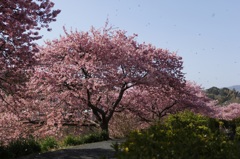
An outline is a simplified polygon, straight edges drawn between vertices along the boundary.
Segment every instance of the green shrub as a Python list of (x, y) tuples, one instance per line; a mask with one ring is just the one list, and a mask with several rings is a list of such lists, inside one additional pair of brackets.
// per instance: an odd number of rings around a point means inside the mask
[[(52, 137), (48, 137), (39, 141), (37, 141), (32, 137), (28, 137), (30, 138), (20, 138), (11, 142), (10, 142), (8, 146), (4, 146), (0, 144), (0, 159), (10, 159), (19, 157), (35, 153), (41, 152), (45, 152), (50, 150), (59, 148), (60, 143), (56, 139)], [(109, 139), (108, 138), (108, 134), (104, 132), (100, 133), (95, 133), (91, 134), (81, 137), (67, 136), (63, 141), (63, 146), (70, 146), (79, 145), (85, 143), (89, 143), (101, 141)]]
[(157, 123), (146, 130), (141, 131), (137, 131), (130, 133), (130, 134), (125, 142), (119, 145), (113, 145), (117, 153), (118, 159), (155, 159), (159, 158), (164, 159), (207, 159), (223, 159), (227, 158), (230, 159), (238, 158), (240, 154), (237, 145), (234, 141), (228, 139), (225, 134), (221, 133), (218, 128), (219, 126), (219, 121), (198, 115), (196, 115), (190, 112), (182, 112), (182, 113), (171, 115), (162, 123)]
[(108, 136), (106, 132), (102, 132), (98, 133), (95, 133), (87, 135), (82, 138), (84, 144), (85, 143), (91, 143), (101, 141), (107, 140), (108, 138)]
[(63, 145), (66, 146), (71, 146), (83, 144), (83, 142), (82, 138), (73, 136), (68, 136), (64, 138)]
[(81, 137), (71, 136), (71, 135), (64, 138), (63, 143), (64, 146), (71, 146), (78, 145), (86, 143), (91, 143), (101, 141), (107, 140), (108, 138), (108, 137), (107, 133), (103, 132), (100, 133), (98, 132), (94, 133), (88, 135), (85, 135)]
[(40, 141), (41, 147), (41, 149), (43, 152), (51, 150), (51, 149), (55, 149), (59, 147), (59, 145), (57, 141), (54, 137), (48, 137)]
[(237, 128), (236, 126), (236, 130), (235, 139), (236, 141), (240, 141), (240, 126), (238, 126)]
[[(41, 152), (45, 152), (50, 150), (59, 148), (60, 143), (56, 139), (52, 137), (48, 137), (39, 141), (37, 141), (32, 137), (31, 137), (24, 139), (25, 138), (20, 138), (17, 140), (10, 142), (8, 146), (4, 146), (0, 144), (0, 159), (10, 159), (35, 153)], [(95, 133), (91, 134), (81, 137), (67, 136), (63, 141), (63, 146), (70, 146), (79, 145), (85, 143), (89, 143), (101, 141), (109, 139), (108, 138), (108, 134), (104, 132), (100, 133)]]
[(238, 118), (237, 118), (233, 120), (236, 126), (240, 126), (240, 117)]
[(5, 149), (5, 154), (7, 153), (9, 156), (9, 158), (14, 158), (31, 154), (36, 153), (41, 151), (41, 149), (40, 144), (32, 137), (31, 137), (24, 139), (25, 138), (20, 138), (14, 141), (10, 142), (8, 146)]

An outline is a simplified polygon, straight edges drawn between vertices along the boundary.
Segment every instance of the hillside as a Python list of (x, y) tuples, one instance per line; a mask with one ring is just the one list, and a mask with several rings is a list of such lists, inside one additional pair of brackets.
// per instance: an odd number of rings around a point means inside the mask
[(222, 88), (212, 87), (206, 90), (205, 91), (208, 97), (214, 100), (217, 100), (219, 105), (226, 105), (230, 103), (240, 103), (240, 92), (235, 89), (235, 87), (231, 88), (233, 89), (227, 88)]
[(233, 85), (235, 86), (227, 87), (232, 90), (235, 89), (235, 90), (240, 92), (240, 85)]

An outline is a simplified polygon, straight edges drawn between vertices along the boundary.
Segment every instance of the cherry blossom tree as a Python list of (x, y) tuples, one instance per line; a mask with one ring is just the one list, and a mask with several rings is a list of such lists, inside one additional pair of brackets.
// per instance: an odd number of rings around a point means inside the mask
[(40, 28), (47, 28), (49, 31), (50, 29), (48, 24), (56, 20), (56, 16), (60, 13), (60, 10), (52, 10), (54, 4), (49, 0), (26, 0), (28, 1), (20, 0), (1, 0), (0, 3), (0, 69), (0, 101), (4, 100), (4, 97), (17, 92), (21, 85), (29, 78), (27, 69), (35, 62), (33, 56), (38, 50), (34, 41), (38, 40), (42, 37), (39, 33)]
[(38, 33), (43, 27), (50, 31), (51, 29), (49, 26), (50, 23), (56, 20), (56, 16), (60, 13), (60, 10), (53, 10), (54, 3), (49, 0), (1, 0), (0, 5), (0, 74), (0, 140), (5, 143), (17, 137), (23, 137), (23, 134), (27, 134), (29, 129), (25, 126), (23, 119), (29, 117), (29, 113), (27, 113), (23, 98), (26, 98), (25, 93), (27, 88), (26, 84), (33, 70), (32, 66), (35, 62), (33, 56), (38, 50), (35, 41), (43, 37)]
[(125, 100), (124, 102), (126, 106), (125, 107), (136, 115), (142, 119), (142, 121), (148, 122), (152, 122), (156, 120), (161, 120), (165, 115), (176, 113), (180, 111), (188, 109), (198, 113), (202, 113), (206, 111), (210, 112), (210, 108), (205, 104), (210, 100), (206, 96), (203, 90), (200, 86), (195, 83), (186, 80), (186, 84), (177, 91), (171, 88), (162, 92), (161, 87), (150, 87), (147, 89), (139, 87), (136, 89), (132, 89), (131, 92), (127, 92), (128, 94), (127, 96), (129, 100)]
[(238, 103), (231, 103), (229, 104), (224, 106), (220, 105), (213, 105), (213, 104), (210, 106), (214, 113), (211, 116), (211, 117), (221, 119), (228, 120), (232, 120), (240, 117), (240, 104)]
[[(31, 94), (36, 94), (44, 98), (34, 100), (30, 105), (37, 105), (37, 103), (48, 113), (57, 118), (55, 121), (60, 121), (70, 113), (72, 118), (83, 120), (87, 120), (95, 123), (100, 126), (102, 130), (108, 132), (109, 121), (110, 121), (115, 112), (125, 111), (124, 101), (131, 92), (135, 89), (140, 88), (144, 90), (158, 89), (163, 94), (172, 91), (180, 91), (185, 85), (184, 75), (182, 72), (182, 58), (171, 52), (156, 47), (150, 44), (138, 43), (135, 39), (137, 35), (127, 36), (126, 32), (121, 30), (114, 30), (106, 26), (102, 29), (97, 29), (93, 28), (88, 32), (66, 32), (66, 36), (63, 36), (55, 40), (47, 42), (46, 45), (36, 56), (38, 64), (35, 75), (31, 80), (30, 85), (32, 90)], [(140, 106), (144, 109), (144, 103)], [(56, 122), (55, 125), (60, 125), (60, 123)], [(55, 110), (59, 110), (58, 114)], [(50, 109), (55, 111), (48, 111)]]

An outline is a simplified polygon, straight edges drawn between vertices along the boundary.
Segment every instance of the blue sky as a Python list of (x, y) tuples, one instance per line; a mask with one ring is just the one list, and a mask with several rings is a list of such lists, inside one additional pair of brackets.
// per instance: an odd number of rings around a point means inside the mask
[(63, 26), (70, 30), (88, 31), (92, 25), (97, 28), (103, 27), (108, 18), (109, 24), (118, 29), (126, 30), (130, 36), (134, 33), (138, 34), (137, 41), (141, 42), (152, 43), (157, 47), (167, 49), (172, 52), (177, 52), (178, 55), (183, 57), (184, 64), (184, 68), (183, 72), (186, 73), (186, 79), (196, 82), (206, 88), (214, 86), (221, 87), (236, 85), (240, 85), (240, 0), (100, 0), (72, 0), (66, 1), (52, 0), (55, 4), (55, 8), (62, 10), (56, 21), (50, 25), (54, 29), (50, 32), (40, 31), (44, 38), (38, 42), (43, 45), (43, 40), (59, 38), (59, 34), (64, 35)]

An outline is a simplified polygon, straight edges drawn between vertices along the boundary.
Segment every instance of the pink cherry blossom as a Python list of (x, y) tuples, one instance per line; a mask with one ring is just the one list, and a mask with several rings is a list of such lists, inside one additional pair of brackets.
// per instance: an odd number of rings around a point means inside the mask
[[(115, 112), (120, 112), (128, 109), (130, 107), (125, 103), (135, 98), (134, 92), (139, 91), (143, 95), (147, 93), (157, 93), (163, 95), (169, 95), (173, 92), (180, 93), (185, 85), (184, 75), (182, 72), (182, 58), (171, 52), (156, 47), (150, 44), (138, 43), (135, 39), (137, 35), (127, 36), (126, 31), (118, 30), (114, 30), (106, 26), (102, 29), (97, 29), (93, 28), (88, 32), (66, 32), (66, 36), (62, 36), (58, 39), (47, 42), (45, 47), (40, 48), (40, 52), (36, 54), (38, 64), (35, 68), (36, 72), (28, 84), (31, 90), (29, 94), (34, 95), (29, 105), (34, 105), (34, 107), (49, 115), (51, 122), (58, 122), (54, 125), (61, 126), (61, 121), (68, 117), (69, 112), (74, 120), (91, 122), (99, 126), (103, 130), (108, 132), (109, 122), (112, 118)], [(148, 109), (144, 102), (137, 105), (132, 105), (132, 107), (136, 107), (140, 109)], [(143, 96), (145, 99), (149, 96)], [(89, 112), (87, 116), (85, 112)]]
[(25, 134), (26, 127), (22, 127), (24, 122), (22, 119), (29, 117), (32, 113), (27, 112), (31, 110), (25, 107), (26, 102), (22, 101), (26, 98), (27, 87), (26, 83), (33, 72), (33, 65), (35, 64), (34, 55), (38, 50), (35, 41), (42, 37), (38, 32), (43, 28), (50, 29), (49, 24), (56, 20), (56, 16), (60, 13), (60, 10), (52, 10), (54, 4), (49, 0), (9, 0), (1, 0), (0, 3), (0, 134), (0, 140), (8, 142), (7, 141), (13, 138), (20, 137)]
[(42, 28), (49, 28), (49, 23), (56, 20), (56, 16), (59, 14), (60, 10), (51, 10), (54, 5), (50, 0), (40, 0), (36, 1), (32, 0), (25, 1), (21, 0), (1, 0), (0, 3), (0, 69), (0, 102), (3, 102), (3, 99), (7, 93), (7, 95), (15, 93), (22, 87), (24, 88), (24, 82), (26, 82), (29, 77), (29, 68), (34, 64), (34, 60), (33, 55), (38, 51), (35, 41), (43, 37), (37, 33)]

